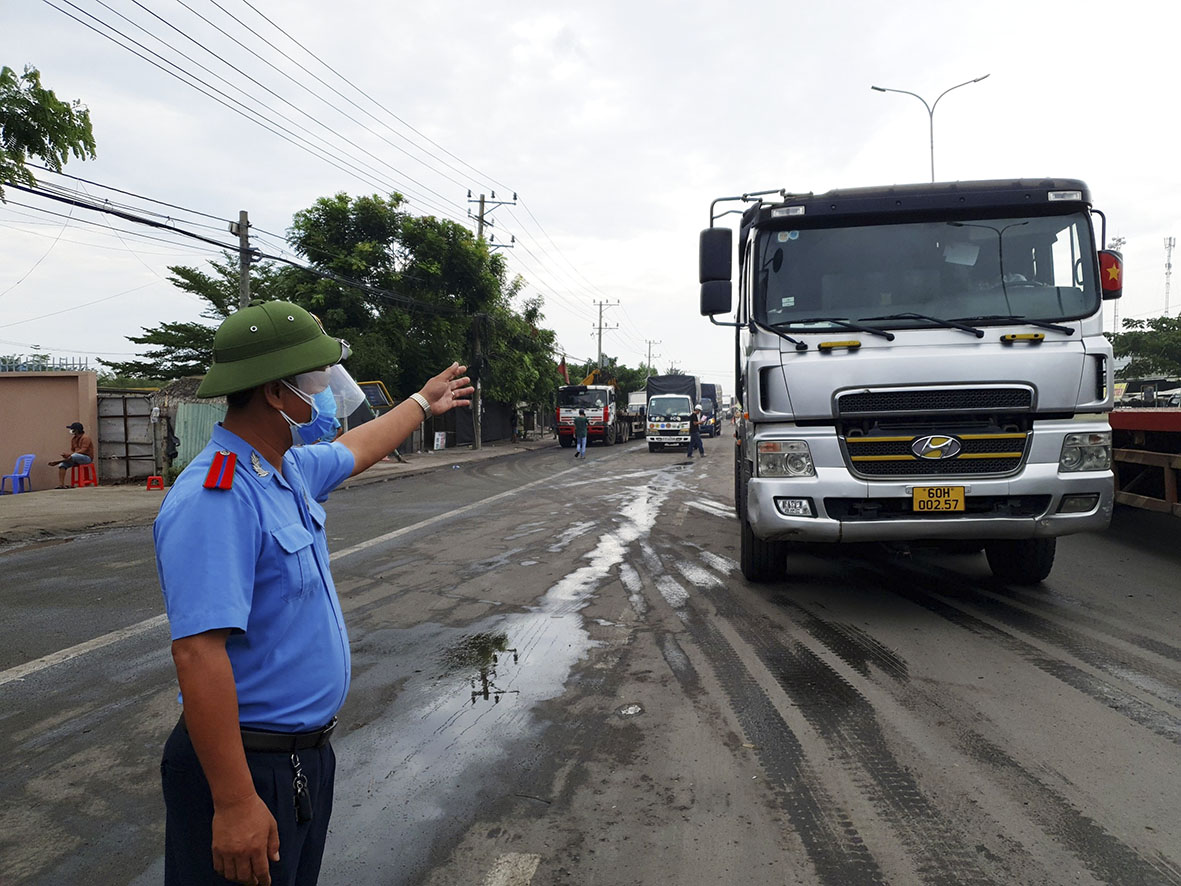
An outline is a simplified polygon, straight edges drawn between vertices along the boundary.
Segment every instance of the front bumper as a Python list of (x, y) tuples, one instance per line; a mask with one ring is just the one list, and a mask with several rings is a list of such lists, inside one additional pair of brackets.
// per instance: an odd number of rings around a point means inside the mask
[[(1053, 430), (1035, 432), (1028, 458), (1019, 474), (997, 478), (969, 476), (932, 478), (862, 479), (853, 476), (844, 464), (836, 438), (792, 433), (793, 438), (808, 440), (816, 467), (815, 478), (750, 478), (747, 489), (747, 517), (756, 536), (763, 539), (810, 542), (864, 542), (933, 539), (1014, 539), (1055, 536), (1106, 529), (1111, 519), (1115, 487), (1111, 471), (1061, 473), (1057, 465), (1064, 433), (1092, 430), (1089, 423), (1055, 421)], [(911, 509), (913, 488), (933, 486), (963, 486), (966, 510), (961, 512), (918, 514)], [(809, 499), (814, 517), (784, 516), (776, 506), (776, 498)], [(1096, 495), (1095, 507), (1080, 513), (1059, 513), (1064, 496)]]

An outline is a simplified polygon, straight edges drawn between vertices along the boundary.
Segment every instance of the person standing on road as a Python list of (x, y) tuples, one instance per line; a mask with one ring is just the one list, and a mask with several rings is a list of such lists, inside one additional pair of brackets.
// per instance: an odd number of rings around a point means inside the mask
[(586, 445), (587, 445), (589, 421), (586, 417), (584, 409), (579, 409), (578, 415), (573, 421), (576, 446), (575, 458), (585, 457)]
[(226, 396), (228, 409), (206, 449), (182, 472), (164, 500), (154, 525), (157, 565), (167, 611), (183, 712), (165, 745), (160, 772), (166, 808), (165, 877), (166, 885), (226, 883), (309, 886), (317, 881), (332, 807), (335, 756), (329, 740), (349, 687), (351, 668), (347, 632), (330, 571), (322, 499), (344, 480), (365, 470), (397, 447), (425, 418), (468, 404), (473, 388), (456, 362), (393, 409), (327, 443), (307, 446), (331, 431), (336, 398), (322, 396), (328, 388), (348, 400), (355, 384), (339, 362), (349, 355), (346, 344), (326, 334), (318, 320), (297, 305), (281, 301), (254, 301), (225, 320), (215, 334), (212, 366), (197, 392), (200, 397)]
[(95, 452), (94, 445), (92, 438), (84, 432), (84, 427), (81, 423), (76, 421), (65, 428), (72, 432), (69, 453), (61, 453), (61, 460), (47, 462), (49, 466), (57, 466), (59, 471), (59, 482), (58, 489), (66, 489), (65, 477), (67, 469), (75, 466), (92, 464)]
[(695, 449), (700, 451), (701, 457), (705, 457), (705, 452), (702, 441), (701, 434), (701, 428), (703, 409), (700, 403), (694, 407), (694, 412), (690, 415), (689, 430), (688, 459), (692, 460)]

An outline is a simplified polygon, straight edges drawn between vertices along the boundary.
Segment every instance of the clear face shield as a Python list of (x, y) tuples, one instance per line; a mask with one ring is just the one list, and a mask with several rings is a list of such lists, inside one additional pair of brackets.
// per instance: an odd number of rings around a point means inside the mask
[[(337, 416), (347, 417), (365, 401), (365, 394), (340, 362), (326, 368), (298, 374), (290, 381), (283, 379), (284, 384), (312, 406), (312, 415), (308, 422), (298, 423), (282, 413), (291, 426), (294, 444), (312, 443), (325, 439), (332, 440), (341, 423)], [(348, 345), (342, 341), (342, 361), (352, 353)]]

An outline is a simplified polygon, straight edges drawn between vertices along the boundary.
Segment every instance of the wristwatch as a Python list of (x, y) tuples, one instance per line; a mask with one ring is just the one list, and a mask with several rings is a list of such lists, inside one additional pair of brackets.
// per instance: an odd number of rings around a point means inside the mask
[(412, 393), (409, 398), (417, 403), (422, 409), (424, 414), (423, 418), (424, 422), (426, 418), (431, 416), (430, 404), (425, 397), (418, 393)]

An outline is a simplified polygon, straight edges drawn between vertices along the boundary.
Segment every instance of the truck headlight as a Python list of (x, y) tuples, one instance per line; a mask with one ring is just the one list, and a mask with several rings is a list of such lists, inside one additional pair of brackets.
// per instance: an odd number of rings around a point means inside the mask
[(1062, 447), (1059, 464), (1059, 472), (1103, 471), (1111, 469), (1112, 460), (1110, 432), (1094, 432), (1092, 433), (1075, 433), (1066, 435)]
[(808, 445), (805, 441), (795, 440), (759, 441), (757, 448), (757, 475), (765, 477), (808, 477), (815, 476), (815, 470)]

